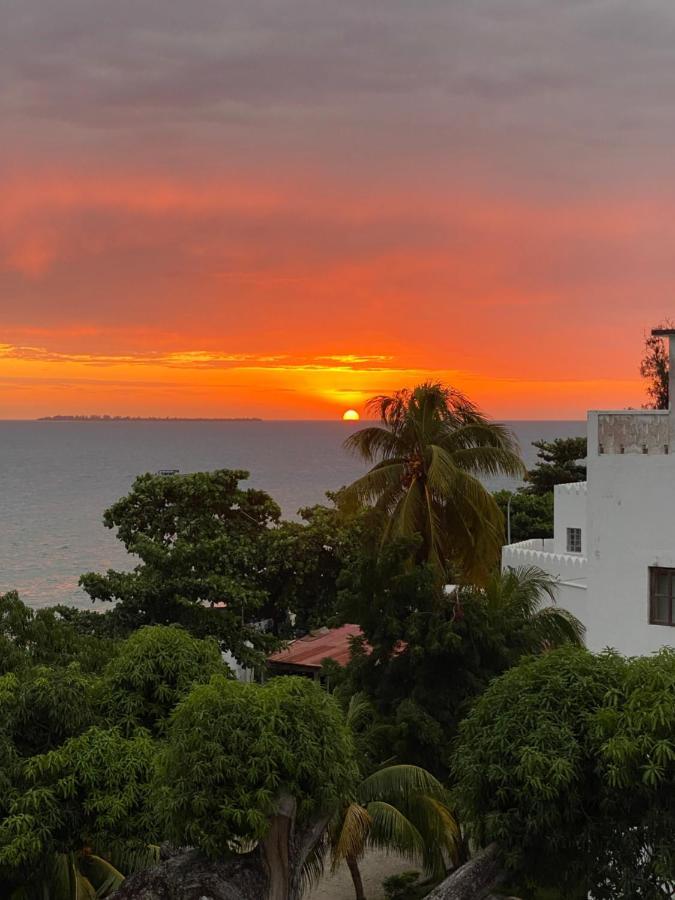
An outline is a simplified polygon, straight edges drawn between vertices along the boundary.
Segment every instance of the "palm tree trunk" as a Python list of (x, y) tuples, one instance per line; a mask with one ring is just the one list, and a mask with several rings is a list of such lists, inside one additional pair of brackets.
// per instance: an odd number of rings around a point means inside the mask
[(346, 858), (346, 862), (350, 872), (355, 890), (356, 900), (366, 900), (362, 879), (357, 859), (349, 854)]

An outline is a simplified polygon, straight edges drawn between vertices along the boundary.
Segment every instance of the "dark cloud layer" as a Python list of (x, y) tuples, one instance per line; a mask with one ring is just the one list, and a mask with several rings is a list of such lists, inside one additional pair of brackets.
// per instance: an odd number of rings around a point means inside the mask
[(237, 167), (252, 159), (300, 159), (366, 169), (356, 152), (343, 159), (342, 152), (356, 142), (364, 153), (380, 152), (385, 166), (408, 166), (411, 151), (440, 164), (453, 160), (464, 168), (507, 179), (514, 168), (530, 177), (626, 175), (632, 167), (667, 159), (664, 143), (673, 139), (675, 8), (668, 0), (588, 0), (564, 3), (559, 0), (381, 0), (249, 0), (245, 2), (154, 0), (4, 0), (0, 61), (3, 124), (11, 154), (34, 153), (47, 160), (70, 154), (80, 157), (107, 144), (109, 153), (121, 157), (132, 150), (147, 162), (189, 166), (202, 157)]

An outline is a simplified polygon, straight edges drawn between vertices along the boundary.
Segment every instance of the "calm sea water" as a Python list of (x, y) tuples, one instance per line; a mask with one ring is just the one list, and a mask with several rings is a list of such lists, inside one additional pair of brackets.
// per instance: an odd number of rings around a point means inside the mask
[[(240, 468), (251, 472), (250, 485), (267, 490), (281, 506), (285, 517), (293, 517), (300, 507), (323, 501), (325, 490), (337, 489), (361, 474), (365, 467), (342, 449), (343, 439), (359, 425), (336, 422), (161, 422), (105, 423), (9, 422), (0, 422), (0, 593), (16, 588), (26, 602), (36, 607), (71, 601), (86, 607), (91, 601), (76, 586), (81, 572), (130, 567), (134, 564), (111, 532), (102, 525), (102, 510), (128, 492), (137, 474), (175, 468), (184, 473), (221, 468)], [(526, 463), (531, 466), (535, 456), (531, 441), (586, 434), (586, 422), (537, 422), (509, 423), (520, 442)], [(504, 481), (490, 483), (491, 488), (511, 485)]]

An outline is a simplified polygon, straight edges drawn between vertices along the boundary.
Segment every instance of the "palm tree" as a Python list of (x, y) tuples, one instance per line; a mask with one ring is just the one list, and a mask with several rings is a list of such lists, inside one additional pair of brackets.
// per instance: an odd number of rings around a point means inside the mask
[[(446, 874), (448, 861), (457, 862), (461, 840), (459, 828), (448, 804), (448, 792), (426, 769), (411, 765), (395, 765), (389, 762), (361, 780), (353, 796), (343, 804), (329, 827), (327, 835), (333, 872), (344, 861), (350, 870), (357, 900), (366, 900), (358, 863), (367, 848), (372, 847), (396, 852), (420, 864), (429, 875), (441, 878)], [(368, 714), (370, 706), (362, 694), (351, 697), (346, 721), (354, 730), (358, 720)]]
[(518, 654), (537, 653), (566, 644), (583, 645), (585, 627), (573, 614), (557, 605), (555, 596), (557, 581), (539, 568), (532, 566), (528, 567), (507, 568), (504, 572), (493, 572), (482, 588), (467, 586), (456, 589), (458, 605), (462, 605), (469, 594), (485, 604), (492, 617), (505, 616), (513, 621), (513, 633), (521, 633), (521, 646), (517, 648)]
[[(96, 854), (88, 847), (75, 852), (54, 853), (47, 861), (42, 871), (35, 873), (30, 882), (12, 890), (7, 888), (9, 900), (103, 900), (114, 895), (127, 877), (115, 867), (112, 862)], [(159, 846), (149, 845), (135, 852), (129, 851), (123, 854), (126, 874), (152, 866), (159, 861)]]
[(373, 398), (367, 406), (379, 415), (381, 424), (360, 429), (345, 441), (345, 446), (373, 466), (367, 474), (345, 489), (345, 499), (354, 498), (379, 510), (385, 517), (383, 540), (417, 534), (422, 537), (418, 560), (429, 562), (444, 580), (453, 565), (466, 580), (482, 584), (497, 562), (503, 541), (503, 516), (491, 493), (482, 484), (479, 477), (500, 475), (523, 477), (525, 470), (515, 440), (504, 426), (491, 422), (459, 391), (436, 383), (425, 383), (413, 389)]

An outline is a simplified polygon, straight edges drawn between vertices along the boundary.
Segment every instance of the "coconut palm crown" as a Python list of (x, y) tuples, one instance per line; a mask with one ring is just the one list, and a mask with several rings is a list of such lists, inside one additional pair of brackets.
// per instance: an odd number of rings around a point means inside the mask
[(345, 441), (346, 448), (373, 465), (369, 472), (345, 489), (345, 496), (375, 507), (384, 515), (383, 540), (417, 534), (421, 537), (418, 561), (428, 561), (444, 579), (451, 573), (469, 582), (483, 583), (498, 560), (504, 533), (503, 517), (492, 495), (480, 482), (481, 477), (503, 475), (521, 478), (525, 471), (515, 439), (503, 425), (492, 422), (460, 391), (437, 383), (424, 383), (411, 390), (401, 390), (390, 396), (378, 396), (369, 401), (367, 408), (379, 416), (380, 424), (360, 429)]

